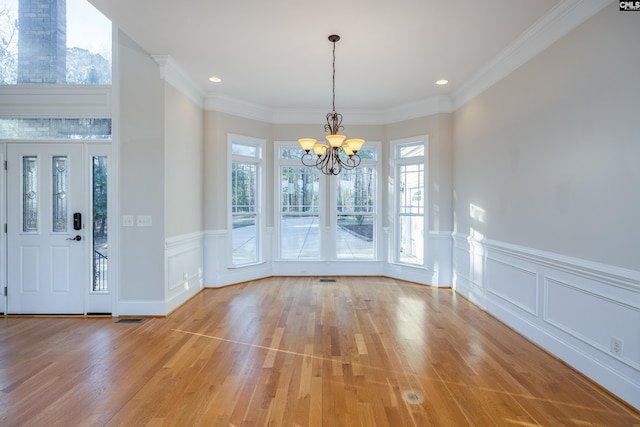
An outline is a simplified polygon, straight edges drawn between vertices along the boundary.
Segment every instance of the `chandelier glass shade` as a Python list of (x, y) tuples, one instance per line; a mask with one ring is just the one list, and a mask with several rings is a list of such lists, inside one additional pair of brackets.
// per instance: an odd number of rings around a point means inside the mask
[(362, 139), (346, 139), (345, 135), (339, 134), (344, 128), (342, 125), (342, 115), (336, 112), (335, 107), (335, 43), (340, 40), (340, 36), (336, 35), (332, 35), (328, 38), (333, 44), (333, 95), (332, 112), (328, 113), (326, 117), (325, 131), (330, 133), (326, 136), (327, 144), (320, 142), (313, 138), (302, 138), (297, 141), (305, 152), (300, 159), (305, 166), (317, 168), (326, 175), (337, 175), (343, 170), (350, 170), (360, 165), (361, 159), (358, 153), (365, 141)]

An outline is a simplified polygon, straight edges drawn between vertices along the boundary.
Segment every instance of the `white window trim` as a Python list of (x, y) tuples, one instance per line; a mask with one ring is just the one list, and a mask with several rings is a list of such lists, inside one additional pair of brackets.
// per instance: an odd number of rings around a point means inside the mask
[[(228, 208), (227, 217), (227, 268), (232, 269), (255, 266), (263, 263), (264, 245), (265, 238), (264, 233), (265, 227), (264, 208), (264, 187), (266, 180), (266, 140), (258, 138), (234, 134), (227, 134), (227, 163), (228, 169), (227, 178), (227, 204)], [(255, 261), (241, 264), (233, 264), (232, 211), (232, 181), (231, 176), (233, 160), (256, 164), (258, 169), (257, 173), (258, 177), (258, 181), (256, 184), (256, 244), (257, 252)], [(244, 145), (257, 147), (258, 155), (255, 157), (236, 155), (232, 155), (232, 144), (235, 142)]]
[(376, 152), (376, 160), (362, 159), (359, 167), (365, 166), (374, 168), (376, 172), (375, 206), (372, 214), (374, 221), (373, 254), (373, 258), (338, 258), (337, 253), (337, 180), (329, 178), (329, 198), (330, 225), (329, 223), (326, 230), (332, 237), (329, 239), (330, 243), (328, 250), (329, 260), (337, 262), (379, 262), (381, 258), (381, 253), (382, 227), (381, 229), (382, 217), (381, 213), (382, 205), (381, 189), (382, 185), (381, 174), (382, 174), (381, 161), (381, 142), (377, 141), (367, 141), (364, 147), (373, 147)]
[[(390, 240), (388, 243), (389, 258), (387, 263), (406, 267), (410, 267), (422, 269), (427, 269), (428, 263), (428, 247), (429, 229), (428, 231), (429, 203), (430, 198), (429, 189), (429, 160), (428, 156), (429, 150), (429, 146), (428, 135), (417, 136), (390, 141), (390, 179), (394, 184), (390, 189), (389, 197), (391, 208), (391, 229)], [(423, 222), (423, 260), (422, 264), (413, 264), (400, 261), (400, 223), (398, 219), (400, 216), (399, 208), (400, 200), (400, 194), (396, 187), (399, 181), (399, 166), (420, 163), (421, 161), (424, 166), (424, 180), (423, 184), (425, 201), (424, 205)], [(399, 147), (424, 143), (424, 156), (407, 158), (399, 158)]]
[[(321, 197), (318, 209), (318, 218), (320, 230), (320, 252), (318, 258), (297, 260), (295, 259), (282, 258), (282, 211), (281, 207), (282, 193), (282, 188), (280, 177), (280, 166), (306, 167), (302, 162), (300, 158), (288, 159), (280, 159), (280, 150), (286, 148), (299, 149), (301, 145), (296, 141), (276, 141), (274, 144), (274, 163), (273, 174), (275, 202), (274, 203), (274, 211), (275, 247), (275, 256), (273, 260), (287, 262), (300, 262), (315, 263), (324, 261), (325, 252), (324, 249), (325, 245), (326, 222), (327, 221), (326, 214), (327, 210), (326, 201)], [(321, 195), (326, 194), (326, 181), (321, 173), (319, 193)]]

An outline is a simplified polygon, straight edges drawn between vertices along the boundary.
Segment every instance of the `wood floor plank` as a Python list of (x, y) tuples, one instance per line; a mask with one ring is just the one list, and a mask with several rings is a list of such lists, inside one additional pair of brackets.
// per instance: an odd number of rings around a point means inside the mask
[(149, 318), (138, 324), (118, 324), (109, 318), (0, 318), (0, 426), (266, 426), (519, 426), (586, 425), (629, 426), (640, 425), (640, 414), (450, 290), (441, 290), (394, 279), (338, 277), (334, 283), (321, 282), (316, 278), (275, 277), (202, 292), (166, 318)]

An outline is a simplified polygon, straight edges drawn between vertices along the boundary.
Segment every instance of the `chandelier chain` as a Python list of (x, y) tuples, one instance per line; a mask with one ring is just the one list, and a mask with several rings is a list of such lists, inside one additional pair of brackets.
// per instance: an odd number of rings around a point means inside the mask
[(336, 60), (335, 51), (336, 45), (336, 41), (333, 41), (333, 66), (332, 83), (333, 83), (332, 87), (333, 97), (332, 104), (332, 108), (334, 113), (336, 112), (335, 105), (335, 72), (336, 66), (335, 68)]

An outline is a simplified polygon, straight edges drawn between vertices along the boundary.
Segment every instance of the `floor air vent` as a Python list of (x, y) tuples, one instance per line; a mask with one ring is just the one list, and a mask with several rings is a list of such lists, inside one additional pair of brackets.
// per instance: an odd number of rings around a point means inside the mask
[(129, 324), (133, 323), (137, 324), (142, 323), (144, 319), (138, 318), (124, 318), (116, 321), (115, 323), (129, 323)]
[(331, 282), (336, 282), (336, 279), (319, 279), (319, 282), (323, 283), (322, 282), (326, 283)]

